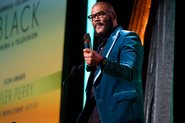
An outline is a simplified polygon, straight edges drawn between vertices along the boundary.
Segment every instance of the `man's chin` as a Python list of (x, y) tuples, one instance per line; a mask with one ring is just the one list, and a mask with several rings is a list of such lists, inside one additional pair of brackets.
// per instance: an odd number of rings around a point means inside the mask
[(100, 35), (104, 33), (105, 31), (105, 30), (104, 26), (99, 26), (101, 27), (97, 27), (95, 30), (98, 35)]
[(102, 32), (97, 32), (94, 34), (98, 37), (100, 37), (104, 35), (104, 33)]
[(106, 33), (102, 30), (96, 30), (96, 34), (98, 37), (104, 35)]

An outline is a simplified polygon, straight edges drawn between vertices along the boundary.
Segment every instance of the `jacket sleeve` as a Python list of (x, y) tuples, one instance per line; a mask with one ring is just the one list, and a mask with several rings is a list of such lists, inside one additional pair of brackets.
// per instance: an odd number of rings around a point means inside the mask
[(136, 79), (139, 75), (141, 71), (142, 67), (143, 55), (143, 47), (140, 40), (139, 36), (135, 33), (133, 32), (129, 32), (125, 35), (121, 35), (117, 40), (118, 40), (116, 46), (115, 44), (114, 50), (116, 47), (116, 52), (112, 52), (114, 53), (118, 53), (113, 55), (117, 55), (117, 57), (116, 59), (106, 58), (106, 63), (103, 70), (103, 73), (108, 74), (112, 76), (118, 77), (122, 79), (129, 80), (133, 81), (132, 80)]

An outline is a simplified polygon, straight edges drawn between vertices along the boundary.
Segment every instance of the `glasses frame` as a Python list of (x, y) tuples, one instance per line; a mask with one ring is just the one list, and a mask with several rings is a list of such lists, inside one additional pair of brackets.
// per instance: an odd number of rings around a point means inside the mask
[[(94, 14), (90, 14), (92, 15), (87, 16), (90, 21), (93, 21), (97, 18), (95, 17), (101, 18), (104, 16), (109, 13), (113, 14), (113, 12), (111, 11), (100, 11)], [(102, 16), (102, 17), (101, 17), (101, 16)]]

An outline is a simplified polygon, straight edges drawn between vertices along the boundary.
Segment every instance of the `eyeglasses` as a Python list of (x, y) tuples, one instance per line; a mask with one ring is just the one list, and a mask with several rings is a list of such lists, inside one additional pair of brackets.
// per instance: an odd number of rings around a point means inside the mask
[(96, 14), (89, 15), (88, 18), (90, 21), (93, 21), (97, 18), (95, 17), (102, 18), (106, 16), (106, 14), (110, 13), (113, 14), (113, 12), (111, 11), (99, 11), (101, 12), (97, 12)]

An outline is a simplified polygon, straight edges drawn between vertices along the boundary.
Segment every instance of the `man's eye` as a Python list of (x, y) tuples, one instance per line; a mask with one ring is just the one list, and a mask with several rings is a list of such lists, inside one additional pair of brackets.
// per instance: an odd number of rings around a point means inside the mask
[(98, 15), (93, 15), (90, 17), (94, 18)]
[(95, 16), (99, 16), (103, 14), (99, 13)]
[(105, 12), (100, 12), (99, 15), (105, 15)]

